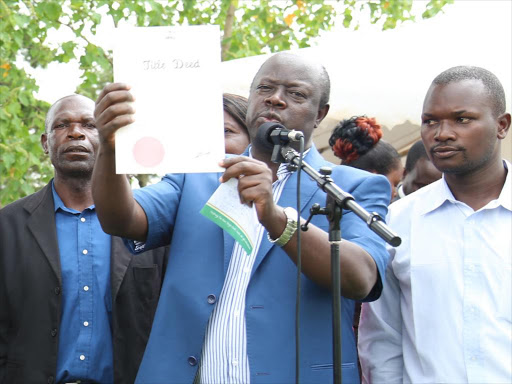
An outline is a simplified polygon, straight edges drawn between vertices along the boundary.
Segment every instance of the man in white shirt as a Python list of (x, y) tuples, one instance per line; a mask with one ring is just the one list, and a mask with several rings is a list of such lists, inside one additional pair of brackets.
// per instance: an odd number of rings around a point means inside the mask
[(498, 79), (487, 70), (475, 67), (454, 67), (438, 75), (428, 90), (423, 106), (421, 136), (430, 158), (443, 175), (441, 179), (392, 204), (388, 216), (388, 223), (402, 238), (402, 246), (391, 250), (382, 298), (363, 307), (359, 340), (359, 350), (364, 382), (379, 383), (411, 382), (416, 383), (512, 383), (511, 267), (512, 199), (510, 163), (501, 159), (501, 141), (505, 138), (511, 123), (511, 113), (506, 113), (504, 91)]

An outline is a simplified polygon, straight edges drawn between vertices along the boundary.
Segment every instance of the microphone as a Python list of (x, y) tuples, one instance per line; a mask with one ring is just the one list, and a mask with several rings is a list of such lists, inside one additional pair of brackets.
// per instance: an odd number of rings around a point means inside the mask
[(268, 122), (263, 124), (258, 128), (258, 132), (255, 141), (260, 147), (272, 150), (275, 145), (285, 145), (292, 141), (300, 141), (300, 138), (304, 136), (302, 132), (293, 130), (289, 130), (285, 128), (282, 124), (275, 122)]

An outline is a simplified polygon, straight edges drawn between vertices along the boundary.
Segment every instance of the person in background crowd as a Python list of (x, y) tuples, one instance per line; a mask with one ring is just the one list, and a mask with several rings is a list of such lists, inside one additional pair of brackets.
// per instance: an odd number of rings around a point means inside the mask
[(329, 143), (335, 155), (341, 159), (341, 164), (361, 169), (386, 176), (390, 182), (392, 200), (396, 195), (396, 187), (402, 178), (404, 168), (401, 162), (399, 154), (393, 146), (385, 141), (381, 140), (382, 134), (381, 126), (376, 122), (375, 118), (369, 118), (365, 116), (356, 116), (342, 121), (336, 125), (329, 139)]
[(440, 171), (436, 168), (429, 159), (422, 141), (420, 140), (412, 145), (407, 155), (403, 179), (400, 185), (398, 186), (396, 199), (402, 198), (407, 195), (431, 183), (440, 179), (442, 175)]
[[(94, 197), (101, 223), (108, 232), (124, 236), (134, 251), (171, 243), (171, 255), (151, 335), (137, 378), (140, 383), (267, 383), (289, 383), (295, 381), (295, 322), (297, 241), (298, 215), (295, 210), (297, 173), (292, 173), (285, 164), (271, 163), (272, 149), (257, 139), (260, 126), (267, 122), (277, 122), (304, 133), (307, 163), (316, 168), (333, 165), (325, 161), (313, 145), (312, 132), (327, 115), (330, 86), (329, 76), (322, 65), (289, 53), (278, 53), (268, 58), (258, 71), (251, 84), (246, 123), (252, 143), (242, 156), (230, 157), (220, 161), (225, 173), (166, 175), (161, 182), (132, 192), (124, 176), (113, 173), (115, 158), (114, 131), (134, 120), (133, 97), (126, 84), (111, 84), (105, 87), (97, 100), (95, 115), (102, 140), (93, 176)], [(315, 215), (307, 232), (302, 232), (301, 377), (301, 381), (318, 383), (332, 380), (332, 340), (331, 263), (327, 218)], [(340, 223), (344, 240), (340, 245), (341, 268), (343, 381), (347, 383), (359, 381), (352, 321), (355, 300), (373, 300), (379, 297), (384, 277), (380, 272), (386, 265), (388, 256), (383, 241), (352, 213), (346, 213)], [(230, 180), (236, 181), (238, 196), (233, 203), (251, 205), (254, 210), (253, 222), (258, 234), (252, 251), (248, 254), (230, 235), (199, 213), (218, 186)], [(386, 213), (390, 187), (384, 177), (348, 167), (334, 167), (331, 176), (340, 187), (352, 194), (358, 203), (370, 212)], [(307, 216), (313, 203), (325, 202), (326, 195), (310, 178), (302, 177), (300, 212)]]
[(501, 157), (501, 142), (508, 134), (512, 116), (506, 112), (505, 92), (497, 76), (480, 67), (458, 66), (446, 70), (435, 78), (427, 91), (423, 106), (421, 136), (429, 157), (436, 168), (444, 174), (442, 178), (390, 205), (388, 224), (402, 237), (402, 245), (391, 250), (383, 296), (373, 304), (363, 305), (359, 337), (359, 349), (364, 383), (512, 383), (512, 341), (511, 322), (512, 284), (511, 280), (512, 244), (512, 185), (511, 164)]
[[(335, 155), (341, 159), (341, 164), (379, 174), (386, 176), (391, 186), (391, 200), (396, 196), (396, 187), (402, 178), (403, 168), (399, 154), (393, 146), (385, 141), (381, 140), (382, 134), (381, 126), (377, 123), (375, 118), (369, 118), (365, 116), (355, 116), (351, 118), (343, 120), (335, 126), (329, 139), (329, 143)], [(355, 308), (353, 322), (353, 326), (357, 343), (359, 322), (361, 309), (361, 302), (357, 302)]]
[(54, 179), (38, 192), (5, 206), (0, 212), (0, 384), (31, 383), (133, 383), (148, 339), (167, 260), (168, 248), (159, 248), (134, 257), (123, 244), (121, 238), (111, 237), (102, 231), (92, 199), (91, 178), (99, 142), (99, 138), (94, 119), (94, 101), (79, 95), (70, 95), (55, 102), (48, 112), (41, 142), (45, 153), (49, 155), (55, 171)]
[(247, 98), (238, 95), (227, 93), (223, 93), (224, 122), (225, 150), (227, 154), (242, 154), (249, 144), (249, 135), (246, 124), (247, 104)]

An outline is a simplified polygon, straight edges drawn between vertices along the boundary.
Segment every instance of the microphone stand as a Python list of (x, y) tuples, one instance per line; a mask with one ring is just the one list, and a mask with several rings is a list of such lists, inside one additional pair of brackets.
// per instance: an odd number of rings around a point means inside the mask
[(288, 168), (293, 171), (301, 169), (308, 174), (327, 195), (326, 208), (321, 208), (319, 204), (314, 204), (311, 209), (309, 218), (301, 227), (302, 231), (307, 231), (309, 222), (315, 214), (326, 214), (329, 221), (329, 241), (331, 245), (332, 300), (333, 348), (333, 373), (334, 383), (342, 384), (341, 311), (341, 288), (340, 257), (339, 252), (341, 240), (341, 232), (340, 223), (342, 216), (342, 208), (350, 210), (367, 223), (369, 228), (392, 246), (400, 246), (401, 240), (384, 222), (378, 213), (369, 213), (354, 201), (353, 196), (339, 188), (330, 177), (332, 170), (328, 167), (322, 167), (319, 173), (303, 160), (299, 163), (300, 156), (296, 151), (289, 147), (277, 143), (274, 147), (271, 160), (275, 162), (284, 162), (289, 163)]

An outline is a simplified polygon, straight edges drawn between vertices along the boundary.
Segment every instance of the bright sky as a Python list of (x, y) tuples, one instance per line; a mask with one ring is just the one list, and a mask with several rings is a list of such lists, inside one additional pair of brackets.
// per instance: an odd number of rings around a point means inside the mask
[[(485, 67), (496, 74), (505, 87), (508, 108), (510, 112), (512, 59), (512, 1), (506, 0), (496, 1), (456, 0), (454, 4), (445, 5), (444, 12), (429, 20), (418, 19), (415, 23), (409, 22), (393, 30), (383, 31), (373, 25), (362, 25), (358, 32), (336, 27), (334, 32), (325, 34), (320, 40), (319, 47), (302, 51), (307, 55), (312, 54), (326, 66), (331, 78), (332, 90), (330, 115), (363, 114), (378, 116), (379, 121), (389, 127), (407, 120), (418, 123), (424, 95), (432, 79), (443, 70), (456, 65), (473, 65)], [(70, 64), (55, 64), (44, 70), (36, 70), (35, 75), (40, 88), (39, 97), (49, 102), (53, 102), (62, 96), (73, 93), (80, 81), (77, 66)], [(250, 81), (264, 57), (253, 57), (223, 63), (224, 90), (247, 95)], [(98, 41), (105, 41), (111, 33), (111, 27), (104, 26), (99, 31)], [(424, 1), (420, 0), (416, 6), (423, 9)]]

